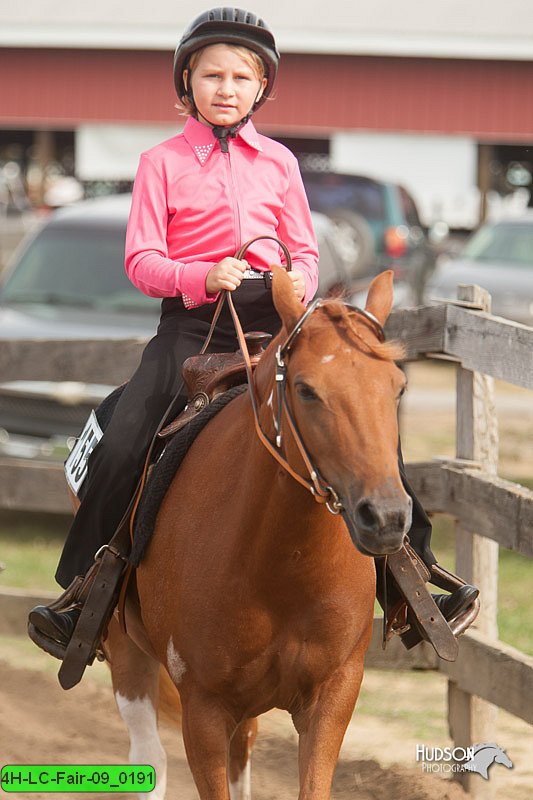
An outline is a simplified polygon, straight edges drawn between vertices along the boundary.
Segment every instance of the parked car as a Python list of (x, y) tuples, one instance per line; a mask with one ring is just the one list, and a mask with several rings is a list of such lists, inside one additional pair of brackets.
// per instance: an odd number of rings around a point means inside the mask
[(437, 253), (420, 221), (415, 202), (404, 188), (393, 183), (375, 180), (367, 177), (329, 172), (313, 172), (304, 170), (302, 176), (311, 209), (328, 215), (336, 225), (338, 245), (347, 263), (347, 268), (353, 280), (374, 275), (385, 269), (393, 268), (397, 282), (405, 284), (410, 288), (412, 304), (421, 303), (424, 284), (435, 265)]
[[(131, 198), (130, 194), (85, 201), (53, 213), (37, 233), (29, 238), (6, 271), (0, 291), (0, 339), (44, 339), (121, 339), (140, 336), (149, 338), (155, 331), (159, 317), (160, 301), (143, 295), (130, 282), (123, 267), (125, 234)], [(90, 412), (114, 387), (68, 382), (28, 381), (0, 382), (0, 452), (16, 454), (52, 453), (68, 438), (78, 434)], [(321, 293), (327, 293), (329, 287), (346, 281), (345, 263), (336, 249), (334, 225), (322, 214), (313, 214), (320, 250)]]
[(487, 223), (469, 238), (459, 255), (453, 259), (440, 259), (437, 268), (427, 285), (426, 294), (428, 301), (436, 298), (445, 299), (457, 299), (457, 284), (476, 284), (488, 290), (492, 297), (492, 313), (533, 327), (533, 214), (518, 218)]

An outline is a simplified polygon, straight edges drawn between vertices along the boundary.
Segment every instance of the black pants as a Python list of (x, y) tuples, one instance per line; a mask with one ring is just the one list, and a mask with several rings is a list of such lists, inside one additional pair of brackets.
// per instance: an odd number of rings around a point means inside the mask
[[(85, 493), (67, 538), (56, 573), (56, 579), (61, 586), (67, 587), (76, 575), (84, 574), (92, 564), (97, 550), (110, 541), (130, 502), (143, 469), (146, 454), (162, 417), (181, 385), (181, 369), (185, 360), (200, 351), (209, 330), (214, 311), (212, 303), (187, 311), (180, 298), (169, 298), (162, 301), (162, 314), (156, 335), (145, 348), (140, 365), (122, 393), (105, 433), (90, 457)], [(259, 330), (276, 335), (281, 324), (272, 302), (270, 281), (270, 276), (245, 280), (232, 296), (244, 331)], [(413, 546), (425, 560), (434, 561), (429, 546), (431, 524), (406, 481), (399, 449), (399, 462), (406, 489), (413, 498), (413, 524), (410, 535)], [(238, 344), (229, 310), (226, 303), (218, 320), (208, 352), (231, 352), (237, 350)], [(182, 396), (174, 405), (178, 412), (185, 406), (186, 397)]]
[[(156, 336), (145, 347), (140, 365), (124, 389), (105, 433), (89, 458), (89, 467), (84, 496), (68, 535), (56, 573), (56, 579), (61, 586), (67, 587), (76, 575), (85, 573), (93, 562), (96, 551), (110, 541), (130, 502), (143, 469), (146, 454), (162, 417), (181, 385), (181, 369), (185, 360), (199, 352), (209, 331), (215, 308), (213, 303), (186, 311), (181, 298), (169, 298), (162, 301), (162, 313)], [(261, 278), (244, 280), (232, 297), (244, 331), (259, 330), (275, 335), (282, 325), (272, 302), (270, 275)], [(239, 347), (229, 309), (225, 303), (207, 352), (233, 352)], [(186, 405), (185, 394), (175, 404), (176, 413)]]

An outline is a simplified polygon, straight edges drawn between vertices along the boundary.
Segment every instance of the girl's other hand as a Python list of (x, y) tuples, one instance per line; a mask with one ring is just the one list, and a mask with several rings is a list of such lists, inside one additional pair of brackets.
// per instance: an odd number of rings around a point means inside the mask
[(304, 277), (303, 273), (297, 270), (293, 270), (287, 273), (292, 282), (294, 291), (296, 296), (299, 301), (303, 300), (305, 293), (305, 284)]
[(247, 260), (238, 260), (232, 257), (225, 257), (212, 268), (208, 273), (206, 279), (206, 293), (213, 294), (223, 290), (234, 291), (242, 282), (244, 273), (249, 266)]

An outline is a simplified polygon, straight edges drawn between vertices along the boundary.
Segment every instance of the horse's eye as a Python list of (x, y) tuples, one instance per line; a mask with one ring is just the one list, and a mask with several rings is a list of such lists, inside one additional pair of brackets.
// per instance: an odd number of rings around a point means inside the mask
[(318, 400), (319, 398), (313, 388), (308, 384), (304, 382), (300, 381), (296, 383), (295, 387), (298, 395), (302, 400), (307, 401)]

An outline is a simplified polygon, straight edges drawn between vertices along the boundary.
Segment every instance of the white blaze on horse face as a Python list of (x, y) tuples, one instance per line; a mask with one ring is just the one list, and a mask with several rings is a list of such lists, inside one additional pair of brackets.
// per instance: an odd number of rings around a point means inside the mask
[(129, 759), (131, 764), (146, 764), (154, 767), (156, 775), (156, 788), (150, 793), (139, 793), (138, 800), (164, 800), (166, 789), (167, 775), (167, 761), (166, 754), (160, 742), (157, 726), (156, 711), (149, 697), (139, 698), (131, 700), (117, 692), (115, 696), (119, 711), (128, 728), (130, 739)]
[(186, 665), (175, 648), (171, 637), (169, 640), (167, 647), (167, 669), (171, 678), (176, 686), (180, 683), (183, 676), (186, 670)]
[(243, 771), (235, 783), (229, 783), (230, 800), (251, 800), (251, 754), (249, 750), (248, 755), (248, 760)]
[(324, 364), (329, 363), (335, 359), (335, 355), (334, 354), (330, 354), (322, 357), (321, 362), (322, 363)]

